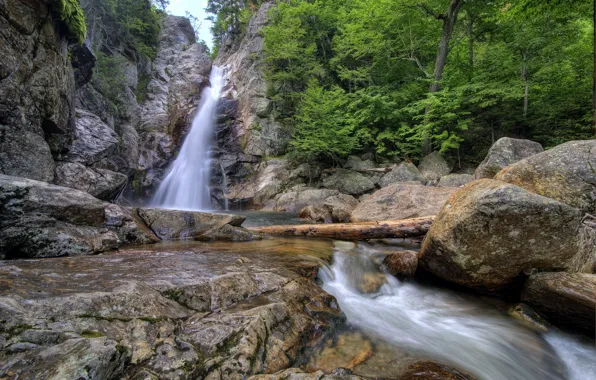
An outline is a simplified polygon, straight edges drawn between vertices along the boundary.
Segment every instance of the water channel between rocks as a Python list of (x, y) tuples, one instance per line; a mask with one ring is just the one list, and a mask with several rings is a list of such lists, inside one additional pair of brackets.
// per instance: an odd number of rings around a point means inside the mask
[[(558, 332), (538, 333), (524, 326), (507, 314), (508, 306), (504, 301), (457, 292), (414, 281), (402, 282), (382, 272), (380, 263), (385, 254), (396, 250), (416, 248), (416, 243), (394, 241), (397, 245), (343, 242), (315, 239), (272, 238), (259, 241), (237, 243), (217, 242), (212, 243), (186, 242), (168, 243), (124, 249), (116, 253), (97, 256), (34, 260), (19, 260), (0, 266), (0, 271), (12, 274), (10, 288), (19, 290), (21, 297), (39, 298), (83, 292), (100, 291), (118, 281), (141, 280), (152, 286), (189, 283), (203, 277), (224, 275), (239, 268), (249, 272), (275, 262), (277, 275), (289, 269), (316, 280), (323, 289), (334, 296), (348, 321), (321, 345), (310, 349), (300, 366), (307, 371), (321, 370), (328, 372), (340, 367), (351, 368), (356, 375), (378, 378), (397, 378), (413, 363), (423, 360), (430, 360), (449, 365), (484, 379), (560, 379), (583, 380), (596, 379), (596, 350), (593, 342)], [(285, 214), (246, 213), (248, 225), (297, 221), (294, 215)], [(250, 309), (270, 303), (266, 293), (230, 306), (228, 312)], [(362, 282), (371, 278), (380, 279), (380, 285), (363, 294)], [(197, 267), (188, 266), (191, 259)]]

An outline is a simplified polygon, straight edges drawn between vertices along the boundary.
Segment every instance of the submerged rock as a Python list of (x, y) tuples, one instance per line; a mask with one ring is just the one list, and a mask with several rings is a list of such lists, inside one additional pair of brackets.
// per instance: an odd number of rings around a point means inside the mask
[(538, 154), (544, 151), (543, 147), (539, 143), (528, 140), (505, 137), (496, 141), (489, 150), (486, 157), (476, 170), (475, 175), (475, 179), (488, 178), (493, 178), (500, 171), (506, 167), (532, 155)]
[(392, 171), (384, 175), (381, 179), (379, 183), (380, 187), (386, 187), (390, 185), (395, 183), (410, 182), (419, 182), (422, 184), (426, 182), (426, 179), (422, 175), (418, 169), (413, 163), (409, 162), (403, 162), (398, 165), (392, 169)]
[(399, 377), (400, 380), (472, 380), (476, 379), (476, 377), (446, 365), (430, 361), (420, 361), (409, 366), (406, 372)]
[(522, 295), (522, 300), (528, 303), (548, 317), (549, 321), (555, 324), (586, 331), (590, 336), (594, 336), (596, 321), (595, 313), (596, 307), (596, 275), (585, 273), (540, 273), (529, 277)]
[(551, 329), (551, 325), (540, 316), (532, 307), (527, 304), (523, 303), (518, 303), (510, 308), (507, 313), (521, 323), (530, 328), (539, 332), (546, 332)]
[(431, 153), (423, 158), (418, 166), (419, 171), (424, 178), (429, 181), (438, 181), (442, 177), (447, 175), (451, 172), (451, 168), (445, 160), (440, 153), (435, 151)]
[(351, 217), (352, 222), (395, 220), (434, 215), (438, 214), (441, 209), (447, 200), (458, 188), (441, 187), (441, 188), (410, 184), (394, 184), (377, 191), (362, 201), (353, 211)]
[(520, 187), (495, 180), (483, 179), (469, 184), (452, 196), (436, 218), (423, 243), (421, 254), (421, 265), (430, 272), (444, 279), (469, 287), (495, 289), (511, 283), (517, 276), (543, 271), (560, 271), (579, 272), (587, 266), (594, 254), (582, 248), (580, 237), (586, 227), (581, 224), (581, 213), (576, 209), (554, 200), (531, 193)]
[[(150, 208), (140, 208), (136, 211), (145, 223), (161, 240), (167, 240), (196, 239), (209, 232), (212, 233), (211, 237), (221, 236), (224, 230), (212, 231), (228, 225), (239, 228), (245, 219), (244, 217), (230, 214), (222, 214), (202, 212), (174, 210)], [(228, 230), (228, 232), (237, 236), (236, 231)]]
[(495, 178), (522, 187), (531, 192), (550, 198), (577, 208), (586, 213), (596, 213), (596, 140), (587, 140), (585, 141), (573, 141), (562, 144), (544, 152), (534, 155), (507, 167), (497, 174)]

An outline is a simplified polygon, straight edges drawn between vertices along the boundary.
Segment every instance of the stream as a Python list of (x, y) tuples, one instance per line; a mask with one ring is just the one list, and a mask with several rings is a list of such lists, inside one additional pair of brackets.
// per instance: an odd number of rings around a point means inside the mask
[[(525, 327), (490, 304), (474, 297), (411, 282), (402, 282), (391, 276), (387, 276), (387, 282), (373, 294), (363, 294), (357, 286), (365, 276), (380, 275), (378, 261), (379, 252), (366, 246), (350, 249), (349, 245), (339, 244), (335, 249), (332, 265), (322, 268), (319, 275), (325, 290), (336, 297), (351, 326), (363, 332), (372, 341), (381, 341), (395, 348), (404, 349), (467, 371), (482, 379), (506, 380), (517, 379), (564, 379), (583, 380), (596, 379), (596, 350), (591, 343), (581, 343), (579, 338), (555, 332), (550, 332), (542, 336)], [(385, 375), (377, 372), (376, 377)]]

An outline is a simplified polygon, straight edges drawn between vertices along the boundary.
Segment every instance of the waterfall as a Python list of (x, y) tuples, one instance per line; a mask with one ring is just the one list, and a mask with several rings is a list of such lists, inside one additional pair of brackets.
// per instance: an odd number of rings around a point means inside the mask
[(151, 202), (152, 206), (162, 208), (184, 210), (211, 210), (210, 191), (211, 159), (210, 150), (215, 122), (217, 104), (224, 84), (223, 69), (219, 67), (213, 66), (210, 78), (210, 86), (203, 91), (198, 110), (193, 120), (191, 128), (176, 159), (171, 165)]

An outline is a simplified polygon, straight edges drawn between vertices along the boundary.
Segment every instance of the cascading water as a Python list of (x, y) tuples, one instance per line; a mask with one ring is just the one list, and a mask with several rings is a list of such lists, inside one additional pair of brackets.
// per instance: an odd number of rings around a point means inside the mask
[(210, 86), (203, 91), (198, 111), (193, 120), (190, 132), (186, 138), (176, 159), (172, 164), (154, 197), (151, 202), (152, 206), (162, 208), (184, 210), (211, 210), (210, 193), (211, 158), (209, 153), (213, 137), (217, 103), (224, 85), (224, 70), (219, 67), (213, 66), (210, 78)]
[(399, 281), (389, 275), (386, 283), (374, 294), (362, 294), (358, 286), (365, 277), (380, 274), (373, 259), (374, 252), (368, 252), (360, 248), (358, 252), (341, 250), (335, 252), (333, 265), (322, 269), (320, 275), (325, 290), (336, 297), (350, 324), (376, 339), (380, 339), (397, 347), (426, 355), (468, 371), (480, 379), (511, 380), (539, 380), (558, 379), (587, 380), (596, 378), (596, 349), (579, 341), (574, 337), (558, 333), (548, 333), (542, 337), (488, 306), (467, 299), (451, 291), (425, 287), (419, 284)]

